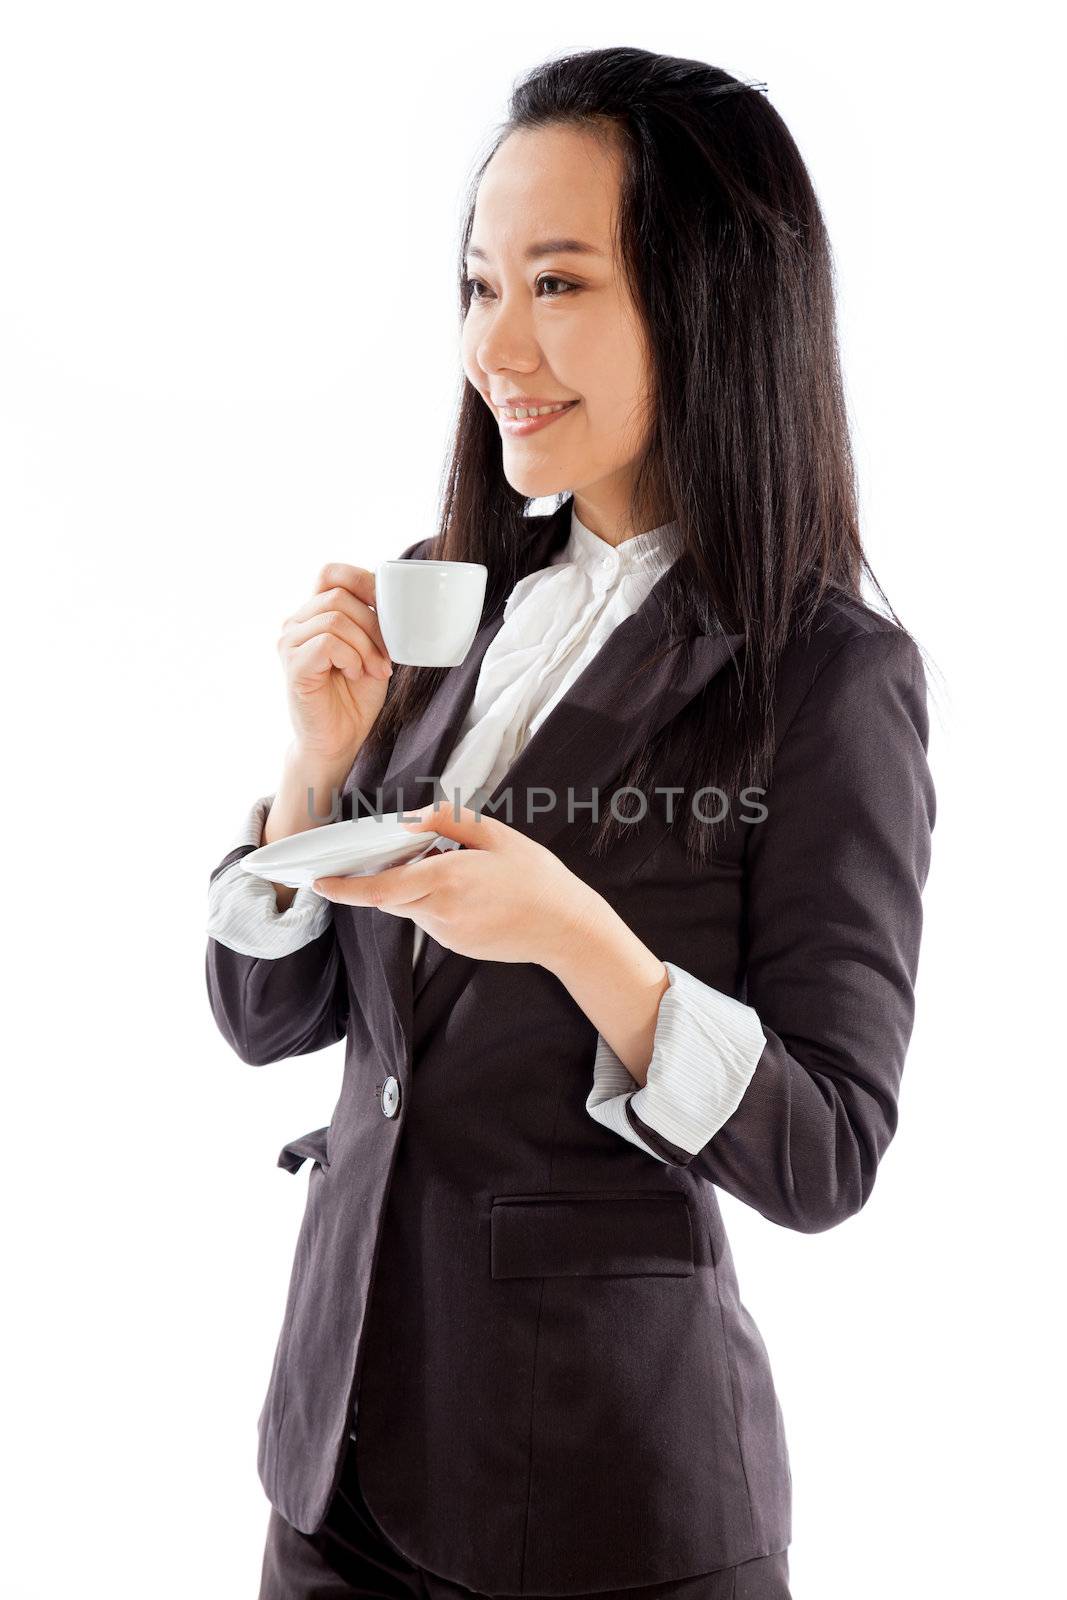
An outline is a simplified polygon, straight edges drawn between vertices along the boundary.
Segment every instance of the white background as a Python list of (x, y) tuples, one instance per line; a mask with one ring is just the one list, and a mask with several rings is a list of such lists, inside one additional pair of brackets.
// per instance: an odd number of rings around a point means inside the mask
[(1062, 1279), (1062, 1082), (1061, 674), (1063, 157), (1053, 55), (1033, 4), (990, 14), (960, 6), (591, 4), (550, 7), (36, 3), (0, 12), (0, 488), (4, 542), (5, 864), (3, 1474), (5, 1597), (255, 1597), (268, 1507), (256, 1474), (255, 1422), (270, 1371), (307, 1179), (274, 1165), (285, 1140), (330, 1119), (344, 1047), (255, 1071), (228, 1050), (209, 1013), (203, 970), (206, 884), (252, 798), (273, 791), (290, 732), (274, 639), (326, 559), (371, 566), (431, 532), (459, 372), (454, 278), (463, 189), (520, 73), (563, 49), (622, 43), (705, 59), (767, 85), (811, 169), (836, 252), (843, 354), (870, 559), (898, 612), (933, 657), (931, 756), (939, 801), (915, 1027), (896, 1133), (865, 1211), (822, 1236), (786, 1232), (723, 1195), (744, 1298), (765, 1336), (786, 1420), (795, 1485), (792, 1578), (796, 1600), (1045, 1593), (1061, 1565), (1063, 1418), (1053, 1299)]

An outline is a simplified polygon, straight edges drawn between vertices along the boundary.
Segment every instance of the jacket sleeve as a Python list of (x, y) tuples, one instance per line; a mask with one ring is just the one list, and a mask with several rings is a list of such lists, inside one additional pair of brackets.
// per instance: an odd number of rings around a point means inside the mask
[(258, 847), (272, 797), (264, 797), (255, 804), (243, 830), (244, 836), (210, 873), (206, 979), (210, 1004), (218, 1029), (242, 1061), (256, 1066), (321, 1049), (343, 1038), (348, 1028), (348, 996), (346, 974), (333, 926), (332, 905), (310, 890), (300, 890), (287, 912), (278, 912), (274, 887), (239, 868), (240, 858)]
[(919, 650), (905, 634), (888, 630), (850, 637), (824, 664), (779, 744), (761, 822), (752, 824), (746, 854), (745, 1001), (759, 1019), (765, 1043), (749, 1082), (725, 1123), (699, 1149), (687, 1149), (644, 1121), (631, 1093), (623, 1105), (628, 1123), (650, 1149), (674, 1165), (685, 1165), (782, 1226), (805, 1232), (825, 1231), (857, 1213), (869, 1198), (879, 1162), (896, 1130), (901, 1075), (914, 1021), (914, 997), (923, 919), (921, 896), (929, 871), (936, 801), (927, 759), (928, 723), (925, 674)]
[[(286, 912), (278, 912), (274, 888), (239, 869), (238, 861), (262, 843), (262, 830), (274, 796), (257, 800), (236, 841), (210, 874), (208, 933), (205, 967), (209, 1003), (218, 1028), (240, 1059), (251, 1065), (263, 1065), (324, 1048), (346, 1037), (349, 1012), (347, 974), (334, 927), (331, 904), (309, 889), (300, 889)], [(397, 559), (422, 559), (434, 542), (432, 538), (412, 541)]]

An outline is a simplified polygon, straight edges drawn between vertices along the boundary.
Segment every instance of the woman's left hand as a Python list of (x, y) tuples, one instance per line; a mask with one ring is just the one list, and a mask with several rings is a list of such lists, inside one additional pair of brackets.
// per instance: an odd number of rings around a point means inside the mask
[(409, 831), (435, 833), (456, 840), (467, 848), (446, 850), (366, 876), (315, 879), (313, 888), (334, 903), (377, 908), (392, 915), (407, 916), (443, 946), (463, 956), (506, 962), (531, 962), (553, 967), (575, 950), (600, 897), (549, 850), (502, 821), (447, 802), (407, 813), (418, 819), (404, 825)]

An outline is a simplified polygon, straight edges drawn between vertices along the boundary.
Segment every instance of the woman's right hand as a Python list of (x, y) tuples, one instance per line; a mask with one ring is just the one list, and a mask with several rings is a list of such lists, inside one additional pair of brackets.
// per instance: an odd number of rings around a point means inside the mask
[(383, 706), (391, 665), (373, 606), (375, 598), (375, 579), (371, 571), (341, 563), (331, 563), (321, 568), (315, 594), (285, 620), (277, 645), (286, 675), (290, 717), (302, 757), (336, 766), (354, 760)]

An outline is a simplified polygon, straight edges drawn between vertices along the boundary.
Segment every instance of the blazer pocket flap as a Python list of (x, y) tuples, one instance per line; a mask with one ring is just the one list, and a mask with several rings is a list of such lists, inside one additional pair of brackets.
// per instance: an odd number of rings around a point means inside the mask
[(316, 1162), (324, 1169), (328, 1168), (327, 1151), (327, 1138), (329, 1130), (328, 1126), (307, 1133), (287, 1143), (280, 1152), (276, 1164), (293, 1173), (297, 1172), (307, 1158)]
[(692, 1275), (695, 1269), (690, 1211), (685, 1195), (678, 1191), (646, 1192), (630, 1194), (579, 1193), (493, 1197), (491, 1213), (491, 1273), (493, 1278), (571, 1276)]

